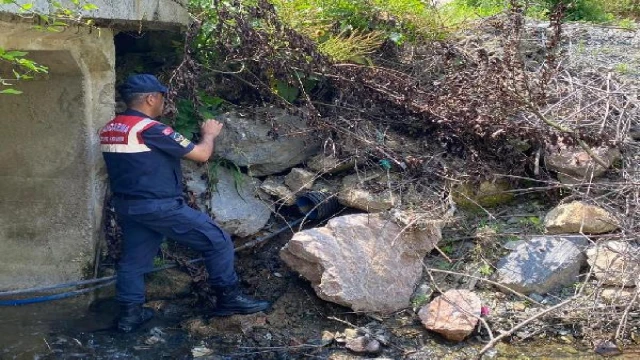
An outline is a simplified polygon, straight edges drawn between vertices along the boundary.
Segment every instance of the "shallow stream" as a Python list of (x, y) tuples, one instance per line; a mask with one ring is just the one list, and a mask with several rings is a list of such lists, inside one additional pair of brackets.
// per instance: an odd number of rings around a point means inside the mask
[[(193, 359), (192, 350), (204, 344), (188, 335), (179, 325), (182, 318), (193, 314), (188, 314), (176, 304), (174, 311), (167, 307), (161, 315), (136, 333), (129, 335), (114, 333), (111, 328), (117, 310), (113, 300), (105, 300), (92, 303), (90, 295), (53, 302), (16, 307), (0, 307), (0, 359), (141, 359)], [(526, 346), (512, 346), (501, 344), (486, 358), (501, 359), (598, 359), (603, 358), (586, 349), (576, 349), (569, 345), (545, 344), (530, 344)], [(416, 359), (469, 359), (483, 345), (478, 343), (449, 344), (432, 338), (421, 351), (408, 354), (405, 358)], [(235, 359), (254, 358), (285, 359), (310, 358), (304, 354), (283, 351), (265, 352), (264, 356), (232, 351), (221, 354), (210, 354), (199, 359)], [(337, 353), (345, 355), (334, 359), (358, 359), (345, 350), (333, 345), (333, 351), (326, 351), (312, 358), (325, 358)], [(628, 352), (617, 359), (640, 359), (640, 353)], [(383, 354), (383, 359), (396, 358)], [(244, 344), (237, 344), (239, 350)], [(312, 328), (315, 324), (306, 324)]]

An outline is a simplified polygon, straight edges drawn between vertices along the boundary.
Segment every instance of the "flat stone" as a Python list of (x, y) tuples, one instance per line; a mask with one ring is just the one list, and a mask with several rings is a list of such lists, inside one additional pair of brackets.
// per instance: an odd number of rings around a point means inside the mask
[(471, 291), (454, 289), (446, 292), (421, 309), (418, 314), (419, 317), (424, 326), (429, 330), (439, 333), (447, 339), (454, 341), (461, 341), (473, 332), (479, 320), (481, 313), (481, 301), (479, 297)]
[(359, 353), (376, 353), (380, 352), (381, 348), (381, 344), (376, 340), (364, 336), (360, 336), (354, 339), (347, 339), (345, 344), (346, 348), (354, 352)]
[(306, 190), (310, 189), (313, 187), (316, 174), (300, 168), (293, 168), (287, 176), (285, 177), (284, 182), (289, 188), (292, 192), (297, 193)]
[(460, 207), (464, 209), (475, 210), (482, 208), (490, 208), (509, 203), (514, 199), (514, 193), (510, 192), (511, 186), (508, 182), (502, 179), (495, 179), (491, 181), (485, 181), (479, 184), (475, 184), (468, 182), (455, 186), (452, 192), (452, 197), (455, 203)]
[(617, 148), (601, 147), (591, 150), (608, 166), (604, 169), (601, 165), (597, 164), (585, 150), (580, 147), (569, 147), (571, 148), (551, 149), (545, 154), (545, 163), (548, 169), (559, 172), (559, 179), (564, 183), (577, 183), (590, 180), (592, 178), (600, 176), (606, 172), (609, 167), (621, 156), (620, 152)]
[(441, 238), (440, 227), (436, 221), (431, 227), (413, 231), (404, 231), (401, 227), (377, 214), (357, 214), (333, 218), (323, 227), (306, 230), (296, 233), (280, 252), (281, 257), (287, 265), (310, 281), (319, 298), (350, 307), (357, 312), (372, 312), (389, 313), (408, 307), (415, 286), (422, 274), (422, 260), (427, 253), (432, 250)]
[[(616, 305), (627, 305), (632, 300), (635, 295), (636, 289), (622, 288), (618, 287), (605, 287), (598, 289), (600, 291), (599, 295), (599, 299), (603, 302), (607, 304)], [(640, 297), (636, 299), (636, 307), (640, 302)]]
[(261, 200), (257, 196), (257, 190), (260, 184), (259, 180), (253, 178), (243, 174), (234, 173), (230, 170), (222, 167), (218, 171), (216, 188), (212, 195), (210, 203), (212, 213), (216, 222), (229, 232), (234, 235), (245, 237), (255, 234), (263, 228), (269, 220), (271, 215), (271, 209)]
[(265, 176), (282, 172), (304, 162), (310, 157), (317, 154), (320, 150), (321, 141), (307, 131), (307, 122), (300, 117), (289, 115), (282, 109), (270, 108), (260, 108), (250, 115), (237, 112), (230, 112), (218, 117), (224, 125), (224, 129), (216, 142), (216, 154), (242, 167), (248, 167), (250, 176)]
[(341, 160), (332, 155), (325, 156), (324, 154), (319, 154), (309, 159), (307, 163), (308, 168), (319, 173), (328, 173), (333, 174), (353, 168), (355, 165), (355, 161), (351, 160)]
[(577, 281), (580, 269), (587, 259), (581, 250), (589, 243), (583, 236), (546, 236), (544, 237), (536, 237), (515, 247), (512, 253), (500, 260), (497, 265), (497, 270), (495, 274), (495, 281), (515, 291), (525, 294), (535, 293), (544, 294), (556, 288), (573, 284)]
[(338, 194), (338, 199), (341, 204), (345, 206), (365, 211), (372, 213), (385, 211), (394, 207), (398, 200), (391, 191), (385, 190), (379, 193), (374, 193), (364, 188), (363, 184), (372, 181), (383, 182), (382, 177), (386, 176), (384, 173), (375, 172), (361, 176), (357, 174), (347, 176), (343, 178), (341, 190)]
[[(259, 180), (222, 166), (209, 170), (204, 166), (198, 166), (191, 162), (183, 162), (182, 167), (187, 188), (195, 197), (201, 211), (210, 213), (218, 225), (231, 234), (242, 237), (253, 235), (262, 229), (267, 223), (271, 215), (271, 210), (267, 203), (259, 198), (258, 190), (260, 186)], [(214, 178), (215, 184), (209, 184), (209, 175)], [(209, 191), (212, 198), (206, 198)]]
[(260, 186), (260, 189), (269, 195), (275, 197), (278, 201), (280, 203), (287, 205), (291, 205), (295, 204), (296, 197), (289, 187), (284, 184), (284, 177), (276, 177), (272, 176), (267, 178)]
[(591, 247), (586, 252), (587, 258), (589, 265), (593, 267), (593, 273), (595, 277), (606, 285), (614, 285), (632, 287), (637, 285), (638, 277), (640, 273), (640, 262), (638, 258), (640, 255), (640, 246), (628, 242), (618, 241), (605, 241)]
[(546, 216), (544, 222), (545, 227), (548, 234), (568, 234), (575, 233), (598, 234), (606, 233), (614, 231), (618, 229), (618, 222), (612, 215), (605, 210), (599, 207), (576, 201), (569, 203), (560, 205), (550, 211)]

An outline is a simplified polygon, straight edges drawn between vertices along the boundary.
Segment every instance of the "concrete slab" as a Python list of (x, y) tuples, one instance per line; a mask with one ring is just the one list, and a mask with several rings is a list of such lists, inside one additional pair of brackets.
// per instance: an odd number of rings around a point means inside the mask
[[(117, 28), (137, 28), (155, 30), (185, 27), (190, 21), (190, 17), (186, 7), (187, 0), (88, 0), (87, 2), (98, 6), (97, 10), (80, 12), (87, 18), (96, 19), (98, 26)], [(55, 9), (50, 4), (49, 0), (30, 0), (33, 5), (33, 10), (40, 13), (53, 13)], [(0, 13), (20, 14), (20, 8), (15, 5), (0, 5)], [(65, 6), (72, 9), (74, 8), (70, 0), (58, 0)]]
[(111, 119), (114, 112), (115, 53), (112, 31), (91, 32), (76, 29), (55, 33), (46, 33), (33, 30), (30, 24), (4, 22), (0, 21), (0, 48), (28, 51), (30, 58), (49, 67), (49, 74), (16, 84), (15, 88), (25, 93), (16, 96), (0, 95), (0, 209), (0, 290), (51, 284), (84, 278), (94, 259), (96, 245), (101, 233), (102, 205), (106, 177), (98, 145), (98, 129)]

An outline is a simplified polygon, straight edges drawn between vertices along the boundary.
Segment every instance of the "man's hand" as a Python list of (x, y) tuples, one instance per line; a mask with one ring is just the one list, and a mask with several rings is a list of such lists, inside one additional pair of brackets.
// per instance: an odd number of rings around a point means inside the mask
[(207, 119), (201, 126), (201, 132), (203, 136), (204, 137), (211, 136), (215, 138), (219, 135), (222, 129), (223, 125), (223, 124), (214, 119)]
[(223, 124), (213, 119), (207, 119), (201, 126), (201, 132), (202, 138), (199, 144), (196, 145), (192, 151), (185, 155), (185, 158), (199, 162), (204, 162), (208, 160), (212, 154), (214, 149), (214, 141), (219, 135), (222, 130)]

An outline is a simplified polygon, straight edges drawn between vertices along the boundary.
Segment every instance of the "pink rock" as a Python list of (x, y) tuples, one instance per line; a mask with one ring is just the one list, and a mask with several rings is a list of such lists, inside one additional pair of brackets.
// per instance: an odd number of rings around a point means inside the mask
[(479, 297), (472, 292), (467, 290), (449, 290), (421, 309), (418, 314), (423, 324), (427, 329), (438, 333), (450, 340), (457, 341), (461, 341), (473, 332), (481, 315), (481, 301)]
[(387, 219), (381, 214), (353, 214), (333, 218), (323, 227), (299, 231), (280, 252), (280, 256), (287, 265), (310, 281), (319, 298), (349, 307), (358, 312), (372, 312), (388, 314), (408, 307), (417, 282), (422, 277), (424, 256), (441, 240), (440, 222), (436, 221), (419, 229), (408, 230)]

